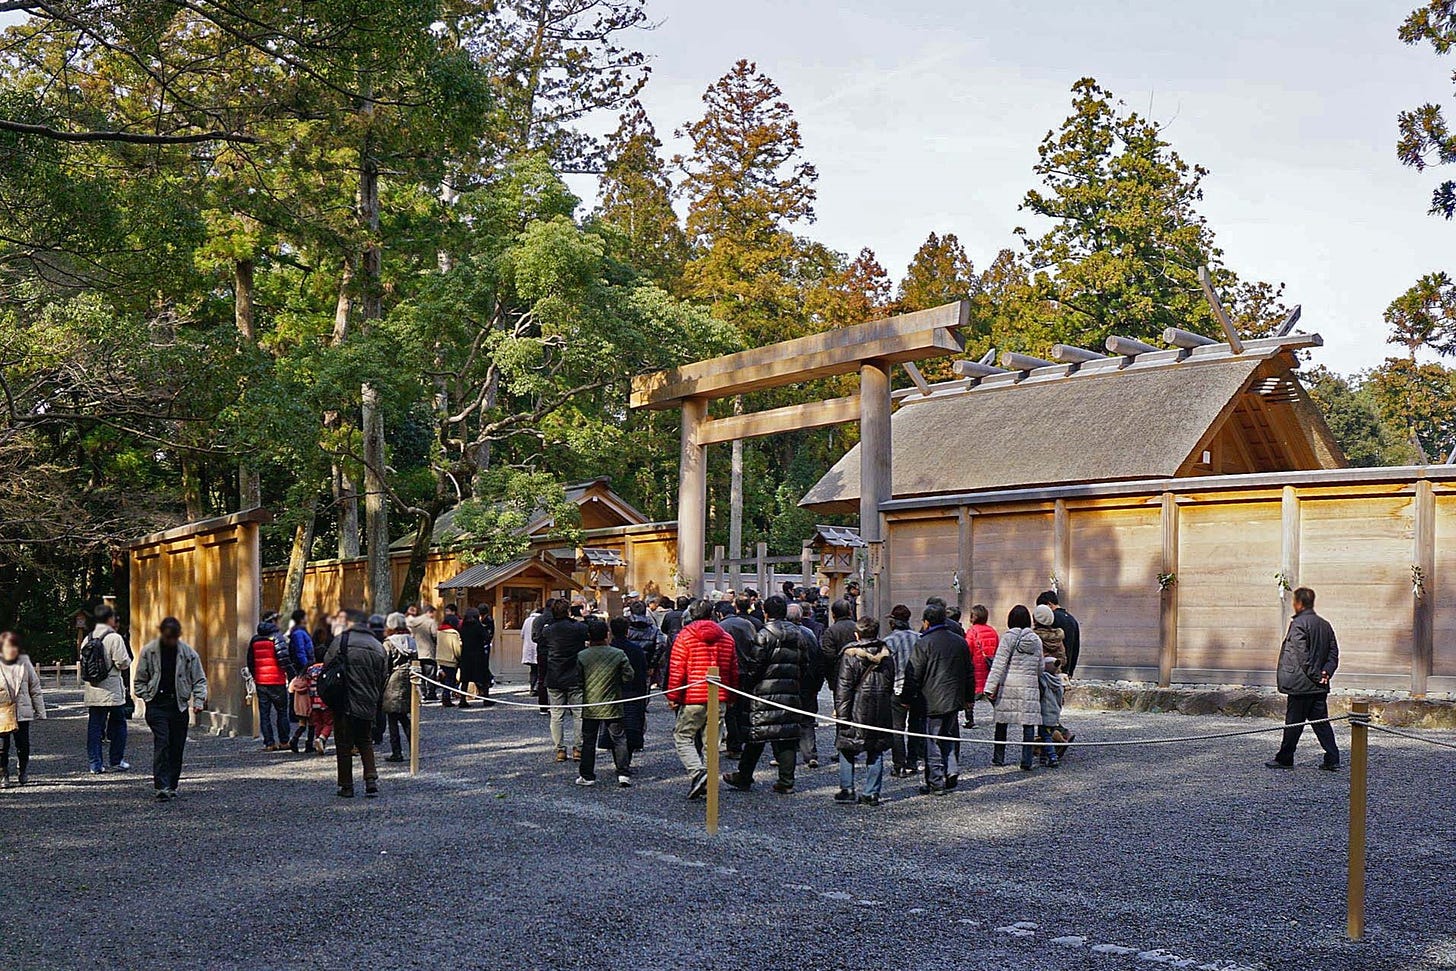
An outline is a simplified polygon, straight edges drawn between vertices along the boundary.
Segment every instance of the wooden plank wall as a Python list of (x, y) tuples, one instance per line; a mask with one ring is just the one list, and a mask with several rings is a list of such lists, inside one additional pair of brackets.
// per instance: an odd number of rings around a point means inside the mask
[(162, 618), (175, 615), (181, 623), (183, 640), (200, 652), (208, 679), (211, 699), (201, 722), (218, 731), (240, 731), (251, 728), (243, 717), (242, 658), (259, 616), (259, 528), (257, 523), (247, 522), (136, 547), (131, 550), (131, 628), (134, 651), (155, 637)]
[[(957, 600), (951, 579), (958, 571), (970, 578), (959, 602), (988, 604), (993, 625), (1002, 628), (1011, 605), (1031, 602), (1056, 572), (1065, 603), (1082, 621), (1084, 644), (1080, 674), (1154, 681), (1160, 674), (1173, 683), (1272, 684), (1278, 649), (1288, 622), (1289, 600), (1275, 576), (1316, 589), (1318, 611), (1334, 624), (1342, 646), (1341, 682), (1354, 686), (1431, 691), (1456, 691), (1456, 571), (1442, 570), (1443, 552), (1456, 549), (1456, 489), (1444, 482), (1412, 481), (1290, 488), (1264, 486), (1184, 494), (1157, 494), (947, 507), (889, 514), (891, 603), (905, 602), (917, 611), (930, 594)], [(1159, 591), (1158, 574), (1176, 572), (1171, 590)], [(1414, 593), (1412, 565), (1425, 574), (1422, 594)]]

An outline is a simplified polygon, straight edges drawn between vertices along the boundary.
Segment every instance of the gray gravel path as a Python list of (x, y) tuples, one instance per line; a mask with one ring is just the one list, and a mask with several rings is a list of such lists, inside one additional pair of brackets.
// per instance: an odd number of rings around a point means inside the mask
[[(182, 967), (229, 969), (306, 968), (847, 968), (1141, 969), (1159, 967), (1333, 969), (1456, 969), (1456, 876), (1451, 868), (1456, 753), (1390, 737), (1373, 738), (1368, 941), (1343, 942), (1347, 776), (1318, 773), (1312, 737), (1294, 773), (1265, 770), (1274, 735), (1191, 747), (1083, 750), (1055, 771), (990, 770), (988, 749), (975, 748), (960, 791), (942, 800), (914, 796), (912, 781), (887, 780), (888, 803), (876, 810), (836, 806), (834, 769), (802, 770), (797, 794), (777, 797), (764, 784), (750, 794), (724, 791), (721, 834), (704, 835), (701, 805), (683, 801), (684, 780), (669, 745), (667, 711), (657, 702), (634, 789), (575, 789), (570, 768), (551, 762), (545, 719), (529, 709), (426, 710), (422, 776), (386, 764), (381, 800), (343, 802), (332, 795), (332, 758), (263, 754), (254, 740), (195, 737), (190, 744), (182, 796), (169, 806), (150, 800), (150, 737), (142, 722), (132, 723), (131, 774), (85, 775), (83, 714), (77, 692), (58, 692), (63, 711), (36, 730), (35, 785), (0, 793), (5, 914), (0, 963), (20, 969)], [(1082, 739), (1236, 730), (1261, 724), (1245, 720), (1123, 713), (1068, 712)], [(821, 728), (821, 754), (833, 737)]]

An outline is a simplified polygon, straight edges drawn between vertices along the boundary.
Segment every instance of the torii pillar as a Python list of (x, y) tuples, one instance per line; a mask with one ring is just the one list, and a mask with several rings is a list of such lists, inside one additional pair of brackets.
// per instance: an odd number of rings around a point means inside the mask
[[(706, 449), (708, 445), (860, 421), (862, 444), (861, 534), (869, 546), (871, 579), (864, 612), (877, 617), (881, 611), (885, 578), (880, 504), (891, 497), (890, 421), (892, 404), (889, 371), (895, 365), (964, 352), (960, 329), (969, 322), (969, 301), (963, 300), (938, 307), (820, 333), (633, 378), (630, 405), (634, 408), (660, 409), (677, 406), (681, 409), (677, 571), (680, 584), (691, 597), (702, 597), (706, 522)], [(859, 371), (862, 385), (858, 394), (715, 419), (706, 416), (709, 401)]]
[(884, 599), (885, 569), (884, 541), (880, 505), (892, 497), (891, 410), (892, 403), (889, 367), (879, 362), (870, 362), (862, 366), (859, 394), (861, 447), (860, 458), (860, 534), (867, 544), (867, 583), (861, 592), (860, 615), (879, 618), (889, 606), (880, 602)]

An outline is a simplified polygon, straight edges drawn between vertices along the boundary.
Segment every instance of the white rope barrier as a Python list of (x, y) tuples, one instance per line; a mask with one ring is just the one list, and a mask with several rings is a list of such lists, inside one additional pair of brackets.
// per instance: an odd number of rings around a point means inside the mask
[(1456, 749), (1456, 743), (1429, 738), (1409, 732), (1367, 721), (1365, 727), (1391, 735), (1413, 740), (1440, 747)]
[(774, 707), (827, 724), (834, 724), (908, 738), (917, 738), (939, 742), (962, 743), (977, 745), (1030, 745), (1036, 747), (1054, 746), (1059, 749), (1065, 747), (1119, 747), (1189, 743), (1277, 732), (1282, 732), (1287, 728), (1297, 728), (1350, 720), (1348, 715), (1290, 724), (1282, 724), (1260, 728), (1201, 735), (1115, 741), (1061, 742), (1036, 739), (1029, 742), (1010, 739), (1002, 740), (941, 736), (864, 724), (805, 711), (774, 700), (756, 696), (713, 679), (708, 680), (723, 689), (741, 697)]
[(662, 690), (637, 697), (620, 699), (608, 702), (588, 704), (542, 704), (538, 702), (519, 702), (497, 696), (489, 696), (481, 695), (448, 685), (417, 672), (413, 672), (412, 677), (416, 684), (424, 683), (434, 685), (443, 690), (468, 698), (516, 707), (540, 709), (559, 709), (568, 710), (592, 708), (643, 701), (699, 686), (709, 683), (706, 679)]

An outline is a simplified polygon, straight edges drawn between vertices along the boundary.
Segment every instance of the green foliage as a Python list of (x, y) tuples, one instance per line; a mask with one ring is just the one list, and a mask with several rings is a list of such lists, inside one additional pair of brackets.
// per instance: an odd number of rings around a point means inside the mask
[(1408, 433), (1387, 421), (1376, 398), (1374, 387), (1366, 375), (1343, 377), (1319, 366), (1304, 376), (1304, 383), (1311, 396), (1321, 409), (1331, 430), (1352, 466), (1367, 467), (1413, 464), (1419, 461), (1419, 454), (1409, 440)]
[(467, 563), (501, 564), (522, 557), (529, 552), (531, 542), (528, 528), (547, 520), (551, 522), (551, 533), (566, 546), (577, 546), (580, 540), (580, 519), (578, 507), (566, 499), (563, 483), (547, 473), (523, 471), (508, 467), (489, 470), (480, 477), (477, 495), (459, 504), (454, 522), (459, 534), (461, 557)]

